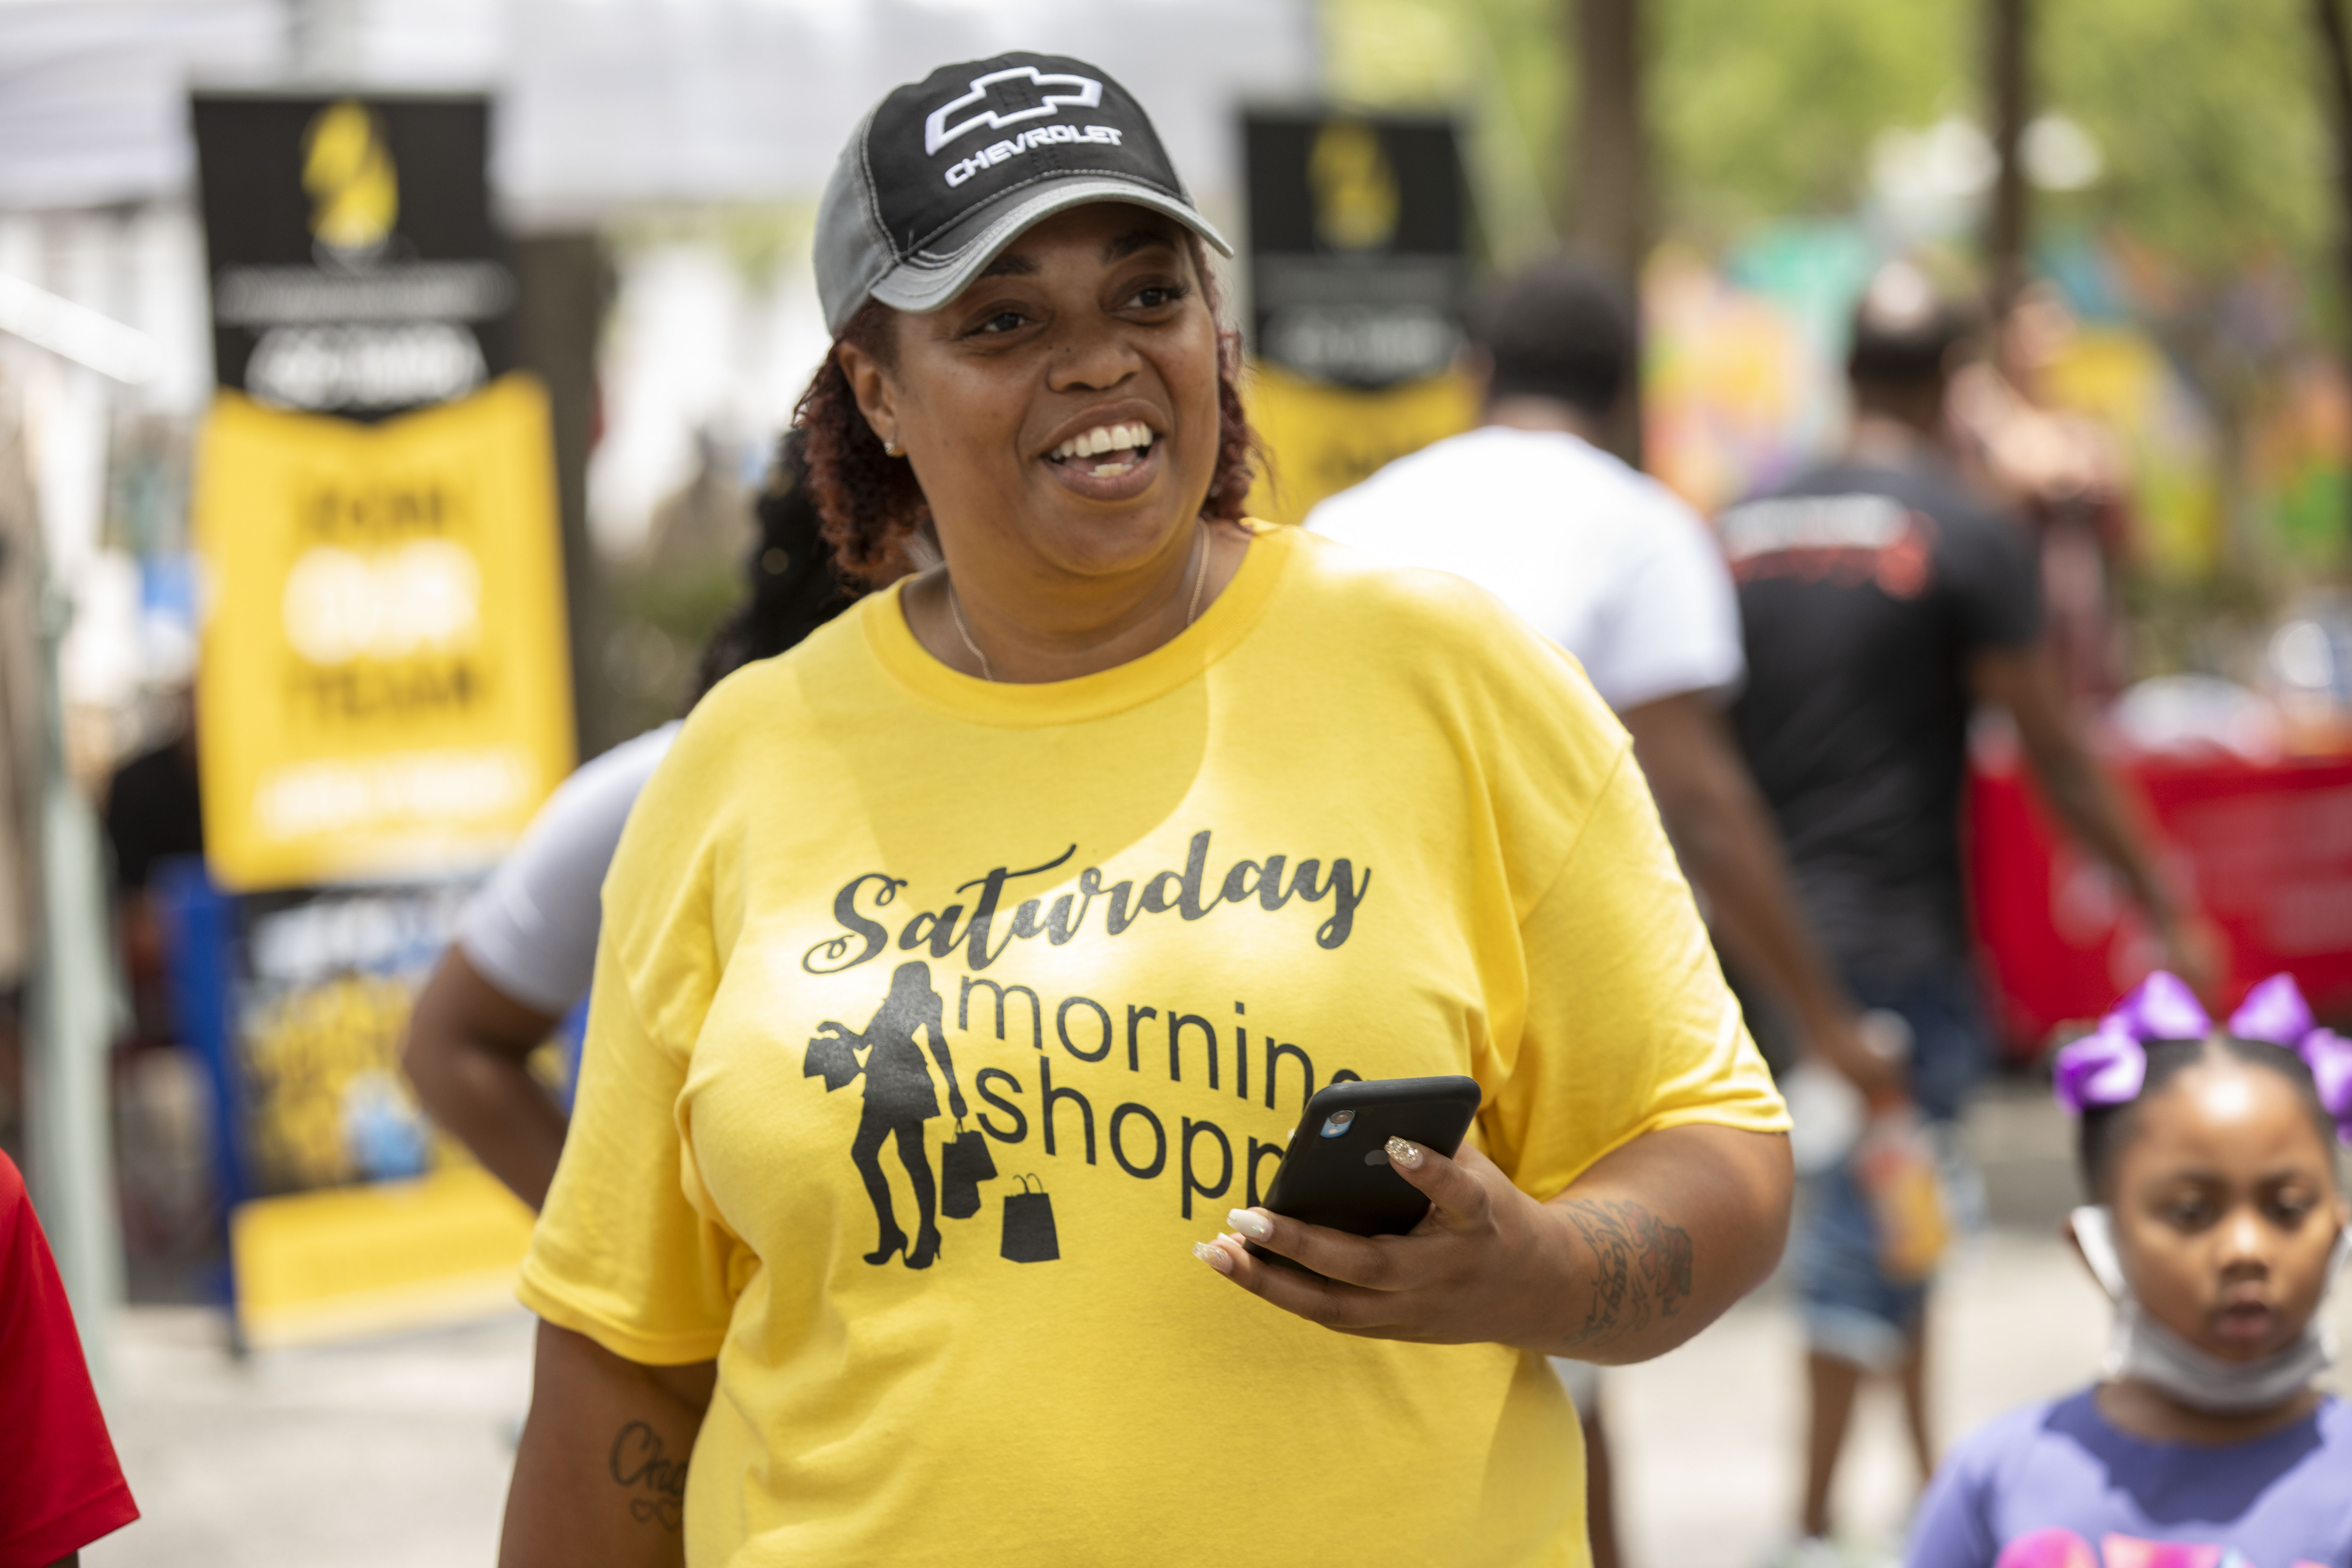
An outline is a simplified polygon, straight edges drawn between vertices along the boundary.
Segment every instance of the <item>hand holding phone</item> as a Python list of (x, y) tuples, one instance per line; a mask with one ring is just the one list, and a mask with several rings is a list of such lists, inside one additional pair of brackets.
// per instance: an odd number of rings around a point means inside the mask
[(1547, 1347), (1561, 1336), (1555, 1321), (1575, 1285), (1573, 1248), (1563, 1245), (1563, 1224), (1482, 1152), (1462, 1142), (1480, 1101), (1476, 1083), (1464, 1077), (1339, 1084), (1312, 1098), (1265, 1200), (1227, 1214), (1230, 1233), (1192, 1245), (1195, 1258), (1232, 1283), (1281, 1310), (1336, 1331), (1430, 1343), (1497, 1342)]
[[(1263, 1206), (1278, 1215), (1361, 1237), (1410, 1233), (1430, 1209), (1427, 1195), (1390, 1169), (1386, 1146), (1391, 1137), (1402, 1137), (1452, 1158), (1481, 1104), (1476, 1080), (1464, 1075), (1335, 1083), (1313, 1095), (1293, 1134)], [(1254, 1256), (1297, 1268), (1294, 1261), (1248, 1241), (1245, 1247)]]

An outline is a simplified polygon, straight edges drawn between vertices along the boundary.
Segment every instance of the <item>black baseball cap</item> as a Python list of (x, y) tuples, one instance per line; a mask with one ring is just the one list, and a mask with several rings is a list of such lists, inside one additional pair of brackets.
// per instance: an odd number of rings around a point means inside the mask
[(940, 67), (919, 83), (896, 88), (865, 118), (845, 146), (821, 201), (814, 248), (818, 288), (829, 331), (838, 335), (869, 297), (903, 310), (926, 311), (948, 303), (1016, 237), (1047, 216), (1089, 202), (1112, 201), (1144, 206), (1183, 222), (1225, 257), (1234, 249), (1195, 208), (1141, 106), (1104, 70), (1075, 59), (1027, 52)]

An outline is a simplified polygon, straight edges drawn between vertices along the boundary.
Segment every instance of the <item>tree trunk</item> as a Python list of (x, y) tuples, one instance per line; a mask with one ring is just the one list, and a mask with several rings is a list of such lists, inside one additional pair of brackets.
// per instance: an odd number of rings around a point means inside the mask
[[(1650, 244), (1652, 217), (1642, 82), (1642, 0), (1570, 0), (1579, 86), (1577, 140), (1570, 163), (1577, 174), (1569, 210), (1571, 240), (1614, 278), (1634, 307), (1638, 332), (1640, 275)], [(1639, 386), (1623, 400), (1606, 443), (1617, 455), (1638, 467), (1642, 458)]]
[(1992, 142), (1998, 163), (1986, 238), (1994, 322), (2004, 322), (2025, 282), (2028, 237), (2028, 193), (2021, 147), (2029, 115), (2028, 68), (2030, 19), (2027, 0), (1989, 0), (1987, 13), (1989, 83), (1992, 111)]

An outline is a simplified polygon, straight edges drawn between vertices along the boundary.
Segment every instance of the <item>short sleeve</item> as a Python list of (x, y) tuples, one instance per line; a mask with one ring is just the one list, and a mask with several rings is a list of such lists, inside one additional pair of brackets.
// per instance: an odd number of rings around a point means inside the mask
[(578, 1095), (556, 1178), (532, 1236), (519, 1290), (523, 1303), (550, 1322), (583, 1333), (625, 1359), (655, 1365), (679, 1364), (715, 1358), (731, 1317), (730, 1258), (738, 1244), (688, 1198), (687, 1156), (677, 1120), (686, 1064), (656, 1046), (637, 1016), (625, 984), (604, 983), (603, 965), (593, 988)]
[(2021, 647), (2033, 643), (2041, 634), (2042, 590), (2038, 563), (2031, 539), (2022, 528), (1997, 516), (1977, 513), (1968, 516), (1948, 552), (1949, 590), (1955, 596), (1963, 648), (1971, 653), (1983, 649)]
[(1628, 540), (1626, 569), (1610, 595), (1600, 647), (1583, 660), (1598, 691), (1620, 714), (1649, 701), (1690, 692), (1729, 692), (1745, 674), (1736, 589), (1712, 533), (1696, 515), (1661, 495)]
[(458, 925), (457, 944), (476, 971), (509, 997), (551, 1016), (564, 1015), (590, 987), (600, 923), (598, 892), (636, 796), (667, 750), (677, 727), (671, 724), (625, 743), (585, 764), (549, 799), (520, 843), (470, 900)]
[(1926, 1491), (1917, 1509), (1904, 1559), (1905, 1568), (1993, 1568), (2000, 1549), (1984, 1512), (1982, 1479), (1978, 1459), (1969, 1445), (1948, 1455)]
[(1481, 1118), (1488, 1152), (1523, 1190), (1548, 1201), (1607, 1152), (1650, 1131), (1701, 1121), (1758, 1131), (1785, 1131), (1789, 1116), (1727, 986), (1629, 746), (1601, 787), (1562, 868), (1521, 923), (1520, 939), (1527, 978), (1526, 1015), (1513, 1059)]
[[(719, 964), (712, 928), (709, 815), (681, 801), (636, 816), (625, 835), (605, 887), (606, 926), (600, 939), (577, 1096), (559, 1168), (525, 1259), (520, 1293), (524, 1303), (549, 1321), (584, 1334), (624, 1358), (649, 1364), (677, 1364), (714, 1358), (730, 1323), (741, 1244), (719, 1220), (698, 1177), (684, 1094), (694, 1041), (715, 989)], [(659, 772), (646, 792), (652, 801), (680, 771), (673, 765)]]
[(58, 1562), (138, 1518), (88, 1373), (70, 1309), (48, 1248), (14, 1164), (0, 1152), (0, 1390), (5, 1390), (6, 1421), (0, 1421), (0, 1568), (36, 1568)]

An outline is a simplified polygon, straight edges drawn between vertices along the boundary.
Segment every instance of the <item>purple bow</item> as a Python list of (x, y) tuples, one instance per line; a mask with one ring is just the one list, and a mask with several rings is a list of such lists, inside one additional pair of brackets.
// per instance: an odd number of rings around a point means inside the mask
[[(2126, 1103), (2139, 1095), (2147, 1075), (2146, 1041), (2200, 1038), (2211, 1030), (2211, 1021), (2185, 983), (2168, 972), (2157, 971), (2124, 996), (2091, 1033), (2062, 1047), (2053, 1063), (2053, 1094), (2069, 1114)], [(2352, 1041), (2318, 1026), (2294, 979), (2283, 972), (2256, 984), (2228, 1021), (2227, 1032), (2237, 1038), (2267, 1042), (2295, 1052), (2310, 1068), (2323, 1106), (2336, 1123), (2340, 1140), (2352, 1143)]]
[(2119, 1028), (2104, 1026), (2063, 1047), (2053, 1064), (2053, 1093), (2059, 1104), (2071, 1115), (2079, 1117), (2086, 1109), (2119, 1105), (2136, 1099), (2145, 1080), (2147, 1061), (2142, 1043)]
[(2265, 1041), (2294, 1051), (2310, 1068), (2321, 1104), (2336, 1123), (2340, 1142), (2352, 1142), (2352, 1041), (2319, 1026), (2292, 976), (2283, 972), (2256, 984), (2227, 1023), (2230, 1034), (2243, 1039)]
[(2158, 970), (2148, 974), (2140, 984), (2124, 995), (2102, 1022), (2102, 1027), (2119, 1020), (2136, 1040), (2200, 1038), (2210, 1031), (2213, 1024), (2191, 989), (2183, 980), (2169, 972)]
[(2053, 1093), (2060, 1105), (2075, 1117), (2087, 1109), (2117, 1106), (2137, 1099), (2145, 1082), (2147, 1065), (2144, 1043), (2149, 1039), (2198, 1038), (2209, 1032), (2212, 1023), (2186, 983), (2168, 972), (2156, 970), (2120, 999), (2092, 1033), (2070, 1043), (2058, 1053), (2053, 1068)]

